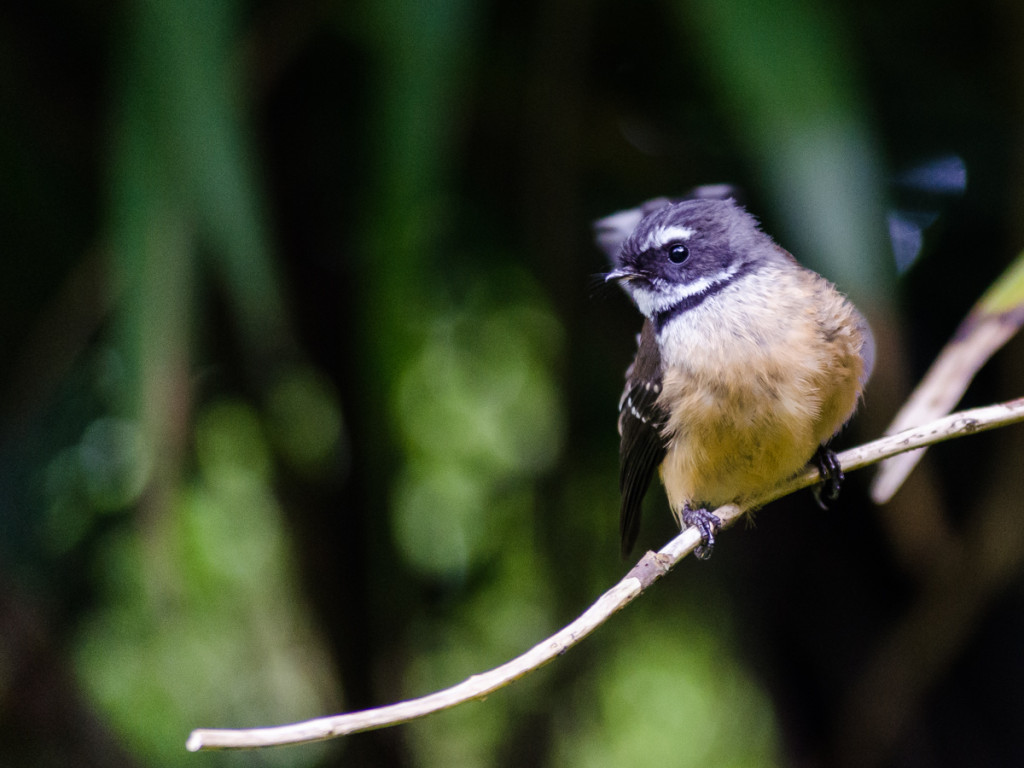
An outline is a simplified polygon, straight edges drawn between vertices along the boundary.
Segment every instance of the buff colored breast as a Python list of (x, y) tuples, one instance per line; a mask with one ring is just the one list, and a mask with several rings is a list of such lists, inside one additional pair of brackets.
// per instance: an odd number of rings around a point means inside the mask
[(677, 518), (685, 501), (692, 507), (710, 507), (741, 500), (797, 472), (852, 415), (861, 392), (863, 339), (852, 304), (813, 271), (769, 270), (746, 279), (672, 325), (674, 358), (666, 360), (660, 401), (673, 416), (663, 430), (669, 447), (660, 471), (672, 509)]

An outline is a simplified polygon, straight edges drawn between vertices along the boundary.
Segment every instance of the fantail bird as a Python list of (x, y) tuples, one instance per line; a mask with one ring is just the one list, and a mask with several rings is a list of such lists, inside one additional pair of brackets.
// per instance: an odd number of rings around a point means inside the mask
[(868, 324), (854, 306), (828, 281), (800, 264), (760, 229), (757, 220), (731, 199), (691, 199), (676, 203), (660, 199), (596, 222), (599, 243), (612, 257), (613, 268), (604, 279), (621, 283), (645, 318), (635, 359), (628, 370), (619, 412), (620, 452), (620, 528), (623, 557), (630, 552), (638, 535), (643, 497), (658, 466), (671, 509), (679, 526), (697, 526), (703, 539), (695, 554), (709, 557), (721, 521), (710, 511), (726, 503), (739, 503), (791, 476), (816, 457), (830, 498), (836, 496), (842, 472), (827, 444), (851, 417), (873, 366), (874, 344)]

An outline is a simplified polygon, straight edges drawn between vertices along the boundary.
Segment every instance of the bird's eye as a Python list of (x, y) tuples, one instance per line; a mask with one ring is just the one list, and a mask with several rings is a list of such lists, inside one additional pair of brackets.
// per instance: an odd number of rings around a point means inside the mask
[(674, 244), (668, 248), (668, 257), (671, 262), (676, 264), (680, 264), (686, 260), (689, 254), (686, 246), (682, 244)]

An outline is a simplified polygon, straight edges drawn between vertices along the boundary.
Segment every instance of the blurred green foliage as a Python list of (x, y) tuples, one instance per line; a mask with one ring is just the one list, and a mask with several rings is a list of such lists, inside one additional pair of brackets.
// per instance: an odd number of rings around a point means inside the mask
[[(340, 700), (329, 657), (310, 622), (307, 605), (299, 597), (294, 563), (273, 491), (271, 456), (260, 420), (251, 407), (241, 402), (214, 402), (197, 414), (195, 426), (197, 472), (189, 483), (175, 491), (177, 498), (158, 518), (145, 521), (134, 531), (107, 536), (98, 553), (97, 589), (101, 606), (85, 621), (75, 641), (77, 672), (132, 750), (155, 765), (187, 765), (194, 758), (180, 749), (183, 724), (217, 717), (243, 723), (254, 717), (266, 722), (313, 716), (339, 706)], [(241, 765), (293, 765), (315, 761), (324, 751), (306, 749), (297, 757), (274, 751), (261, 756), (221, 756), (222, 762)]]
[(619, 653), (612, 659), (596, 701), (578, 703), (579, 720), (560, 741), (560, 765), (594, 768), (652, 763), (682, 766), (725, 765), (733, 767), (781, 765), (777, 732), (771, 705), (739, 659), (729, 654), (727, 635), (706, 629), (706, 613), (682, 613), (674, 623), (661, 622), (650, 630), (635, 626), (630, 629), (644, 632), (643, 644), (634, 643), (629, 636), (622, 637), (622, 648), (633, 650)]
[[(535, 478), (554, 467), (562, 448), (565, 412), (554, 385), (554, 362), (562, 350), (560, 326), (552, 313), (526, 296), (516, 297), (514, 288), (501, 296), (490, 291), (469, 300), (455, 316), (439, 315), (432, 320), (421, 349), (401, 375), (394, 411), (408, 463), (395, 479), (392, 499), (396, 544), (408, 562), (429, 572), (462, 574), (485, 559), (495, 558), (509, 540), (510, 529), (523, 529), (528, 522), (520, 512), (533, 506)], [(508, 286), (517, 284), (510, 276)]]
[[(961, 752), (1015, 765), (1020, 633), (1002, 614), (957, 616), (960, 640), (896, 659), (911, 672), (920, 658), (944, 659), (895, 696), (883, 676), (864, 700), (909, 702), (892, 730), (856, 713), (861, 686), (929, 578), (941, 579), (955, 522), (969, 520), (978, 476), (1015, 497), (980, 467), (1001, 444), (932, 451), (956, 470), (930, 476), (892, 517), (869, 509), (855, 479), (833, 515), (812, 517), (804, 497), (761, 514), (757, 530), (732, 530), (709, 564), (689, 564), (571, 653), (506, 691), (418, 723), (304, 748), (192, 755), (183, 750), (190, 728), (273, 724), (419, 696), (506, 661), (564, 625), (618, 578), (615, 405), (640, 319), (621, 297), (586, 292), (604, 266), (589, 237), (590, 220), (654, 196), (720, 180), (739, 184), (768, 231), (851, 294), (870, 315), (884, 355), (861, 422), (861, 435), (879, 431), (913, 377), (1024, 240), (1019, 174), (1021, 84), (1014, 68), (1024, 15), (996, 3), (839, 3), (799, 0), (504, 3), (458, 0), (309, 3), (144, 0), (110, 7), (66, 2), (17, 10), (0, 21), (0, 85), (7, 105), (0, 123), (0, 277), (3, 495), (0, 510), (0, 763), (14, 765), (564, 766), (956, 764)], [(966, 198), (930, 215), (923, 257), (899, 286), (885, 239), (888, 172), (946, 153), (963, 154), (973, 182)], [(654, 547), (674, 532), (660, 491), (652, 491), (642, 544)], [(1021, 373), (1011, 361), (975, 394), (987, 400), (1019, 391)], [(974, 596), (980, 605), (1020, 601), (1020, 577)]]
[(801, 0), (698, 0), (681, 6), (700, 46), (707, 54), (707, 66), (718, 84), (744, 146), (760, 172), (786, 223), (785, 240), (795, 252), (808, 254), (807, 263), (829, 275), (862, 306), (885, 303), (884, 297), (894, 286), (894, 271), (880, 225), (884, 218), (882, 163), (859, 85), (858, 70), (834, 12), (826, 4)]

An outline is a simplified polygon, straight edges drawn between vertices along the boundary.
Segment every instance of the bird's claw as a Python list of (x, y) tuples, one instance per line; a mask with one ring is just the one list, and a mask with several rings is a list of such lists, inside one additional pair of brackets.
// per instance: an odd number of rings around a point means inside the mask
[(836, 501), (839, 496), (841, 485), (844, 479), (844, 474), (836, 453), (824, 446), (819, 446), (812, 460), (818, 469), (822, 482), (814, 488), (814, 496), (819, 506), (824, 510), (828, 510), (828, 503)]
[(721, 520), (707, 509), (703, 508), (692, 509), (688, 506), (684, 506), (681, 517), (682, 522), (689, 527), (696, 527), (701, 536), (701, 544), (695, 548), (694, 553), (698, 559), (707, 560), (712, 554), (715, 543), (715, 537), (721, 528)]

